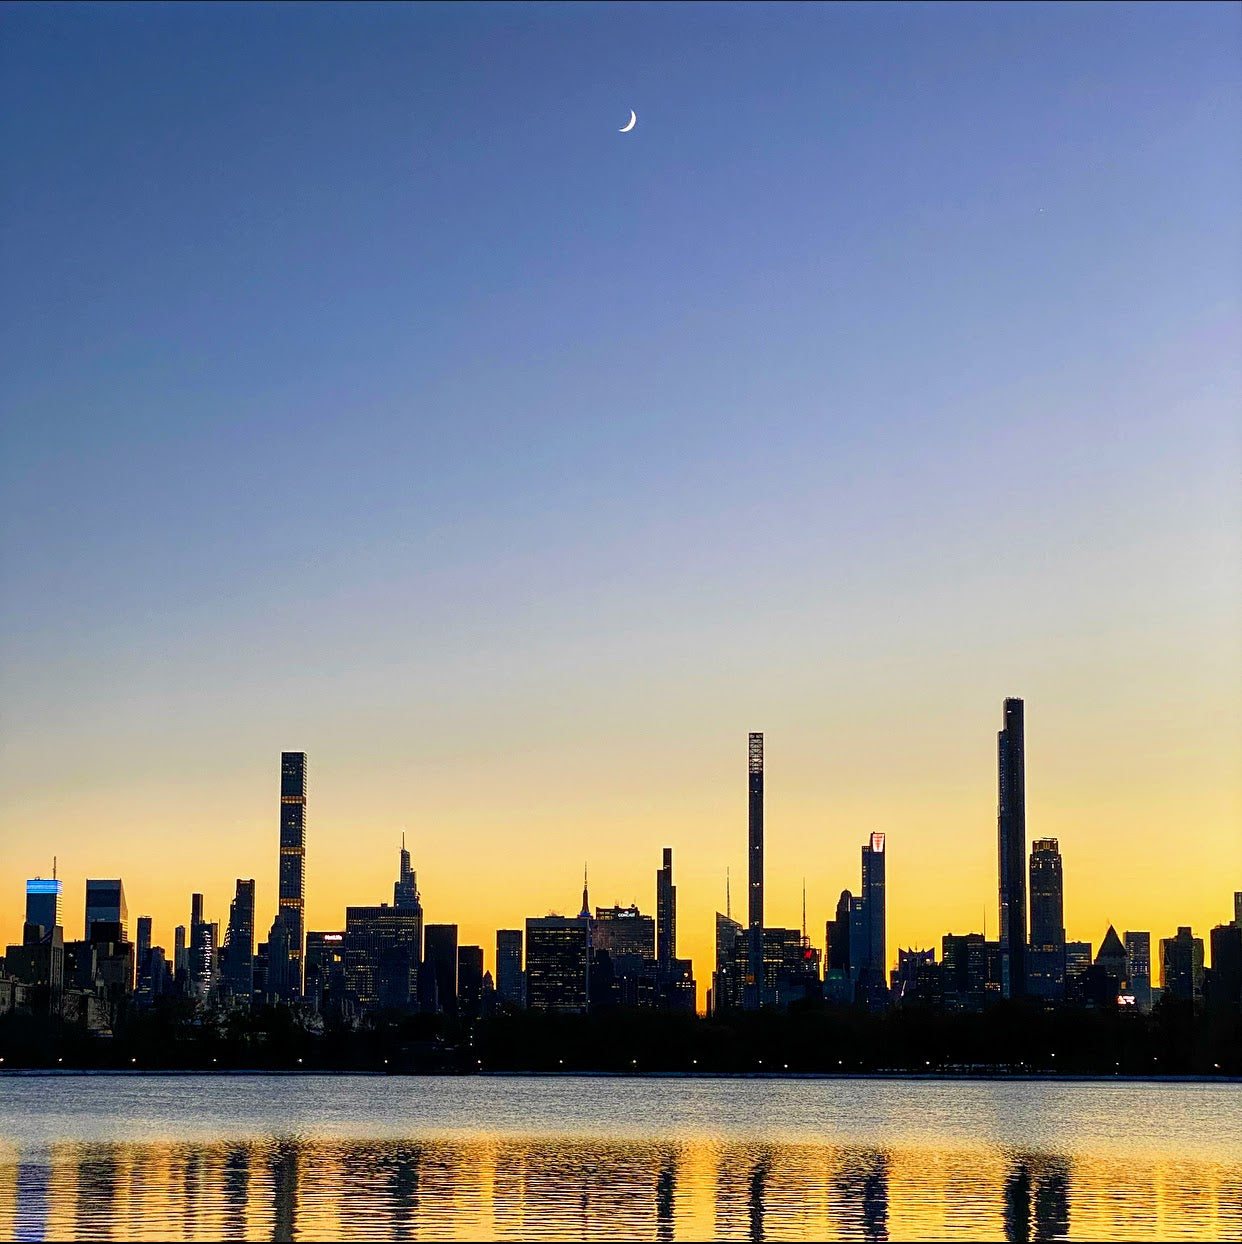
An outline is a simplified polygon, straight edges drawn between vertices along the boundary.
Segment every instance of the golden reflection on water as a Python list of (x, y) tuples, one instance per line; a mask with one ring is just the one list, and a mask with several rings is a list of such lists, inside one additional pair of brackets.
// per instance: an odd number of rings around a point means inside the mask
[(363, 1141), (293, 1136), (257, 1141), (53, 1143), (45, 1148), (0, 1147), (0, 1234), (9, 1239), (223, 1240), (414, 1239), (862, 1239), (1237, 1239), (1242, 1232), (1242, 1166), (1178, 1160), (1084, 1159), (982, 1148), (950, 1152), (769, 1142), (525, 1138), (508, 1134), (467, 1139)]

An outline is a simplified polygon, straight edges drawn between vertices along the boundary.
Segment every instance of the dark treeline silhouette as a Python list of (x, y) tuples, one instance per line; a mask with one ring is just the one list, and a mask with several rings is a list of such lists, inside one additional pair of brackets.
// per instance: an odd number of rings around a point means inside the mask
[(467, 1023), (442, 1015), (376, 1012), (360, 1027), (312, 1029), (296, 1009), (281, 1005), (222, 1013), (205, 1010), (189, 1000), (173, 1000), (119, 1018), (112, 1035), (100, 1037), (44, 1015), (11, 1013), (0, 1019), (0, 1057), (5, 1068), (215, 1069), (434, 1071), (757, 1073), (1049, 1073), (1107, 1075), (1242, 1075), (1242, 1020), (1237, 1014), (1205, 1012), (1188, 1003), (1164, 999), (1149, 1016), (1123, 1010), (1062, 1009), (1047, 1011), (1023, 1002), (1002, 1002), (979, 1014), (906, 1007), (875, 1015), (861, 1008), (799, 1003), (784, 1011), (739, 1012), (709, 1019), (667, 1012), (614, 1008), (594, 1014), (561, 1016), (518, 1010)]

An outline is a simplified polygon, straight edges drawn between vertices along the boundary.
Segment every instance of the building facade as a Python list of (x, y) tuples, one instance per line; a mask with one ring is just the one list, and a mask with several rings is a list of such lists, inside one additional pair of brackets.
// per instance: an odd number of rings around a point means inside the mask
[(1004, 726), (998, 735), (998, 841), (999, 925), (1003, 996), (1018, 997), (1025, 995), (1025, 956), (1027, 937), (1025, 878), (1026, 848), (1025, 805), (1024, 708), (1022, 699), (1009, 698), (1004, 701)]
[(526, 951), (526, 984), (527, 1004), (530, 1009), (563, 1014), (584, 1013), (588, 1008), (589, 986), (589, 920), (581, 917), (548, 916), (527, 919), (525, 929)]
[(885, 991), (887, 980), (886, 927), (886, 883), (885, 834), (872, 833), (868, 844), (862, 847), (862, 893), (864, 916), (866, 924), (866, 959), (860, 966), (868, 991)]
[(415, 998), (422, 952), (422, 911), (384, 905), (347, 907), (343, 946), (344, 970), (347, 987), (363, 1009), (408, 1007)]
[(1161, 940), (1161, 983), (1163, 996), (1188, 1001), (1197, 1001), (1202, 998), (1204, 965), (1204, 945), (1202, 939), (1194, 937), (1190, 927), (1180, 926), (1174, 938)]
[(663, 851), (662, 864), (656, 875), (656, 956), (663, 969), (673, 960), (676, 956), (676, 888), (673, 882), (672, 848), (665, 847)]
[(502, 929), (497, 931), (496, 968), (496, 992), (498, 1002), (509, 1006), (520, 1008), (526, 1006), (523, 966), (523, 932), (519, 929)]
[(751, 732), (748, 739), (748, 951), (745, 1004), (750, 1009), (757, 1009), (763, 1003), (764, 957), (764, 740), (762, 732)]
[(92, 941), (92, 925), (98, 922), (119, 926), (121, 935), (119, 941), (128, 942), (128, 911), (122, 879), (91, 880), (86, 880), (85, 919), (84, 941)]
[(427, 924), (424, 933), (424, 956), (427, 969), (425, 979), (431, 987), (430, 996), (426, 989), (421, 1000), (424, 1009), (452, 1015), (457, 1014), (458, 982), (458, 929), (456, 924)]
[[(279, 875), (278, 913), (287, 930), (288, 969), (283, 972), (282, 988), (289, 1000), (301, 997), (303, 986), (307, 788), (307, 755), (302, 752), (281, 752)], [(269, 958), (272, 953), (269, 938)]]
[(1056, 1001), (1065, 995), (1065, 939), (1063, 905), (1063, 866), (1057, 838), (1038, 839), (1033, 843), (1029, 859), (1030, 936), (1026, 969), (1027, 991), (1031, 996)]
[(1144, 1013), (1150, 1011), (1152, 1002), (1151, 953), (1151, 939), (1149, 931), (1131, 931), (1127, 930), (1124, 935), (1130, 989), (1135, 999), (1135, 1005)]
[(592, 949), (597, 952), (604, 951), (615, 957), (621, 955), (635, 956), (652, 962), (656, 961), (657, 926), (654, 918), (641, 913), (636, 905), (625, 907), (596, 908), (592, 929)]
[(457, 953), (457, 1009), (460, 1017), (467, 1020), (477, 1019), (482, 1014), (484, 975), (484, 953), (481, 946), (459, 946)]
[(44, 931), (40, 936), (50, 935), (54, 927), (63, 926), (62, 898), (63, 894), (63, 883), (58, 879), (33, 878), (26, 881), (25, 924), (39, 927)]
[(249, 1001), (253, 993), (253, 980), (255, 937), (255, 880), (237, 878), (235, 884), (235, 895), (230, 904), (229, 919), (220, 954), (220, 973), (222, 992), (233, 1001)]

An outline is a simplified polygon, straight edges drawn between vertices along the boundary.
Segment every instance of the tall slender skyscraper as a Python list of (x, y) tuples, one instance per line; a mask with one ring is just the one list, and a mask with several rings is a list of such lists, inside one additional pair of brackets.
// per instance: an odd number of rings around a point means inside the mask
[(1004, 728), (998, 733), (998, 838), (999, 938), (1002, 972), (1002, 990), (1005, 997), (1020, 997), (1026, 993), (1025, 966), (1027, 935), (1025, 879), (1026, 847), (1024, 743), (1024, 705), (1020, 698), (1007, 698), (1004, 702)]
[(656, 877), (656, 942), (657, 960), (662, 969), (666, 969), (672, 959), (676, 957), (676, 889), (672, 880), (672, 849), (665, 847), (663, 852), (662, 866)]
[(289, 994), (293, 997), (301, 996), (303, 985), (304, 916), (305, 910), (305, 844), (307, 789), (307, 756), (300, 752), (282, 752), (281, 765), (280, 849), (279, 862), (279, 915), (288, 931), (289, 971), (286, 978)]
[(883, 990), (887, 983), (885, 834), (872, 833), (868, 844), (862, 847), (862, 893), (867, 931), (867, 953), (864, 971), (868, 986), (873, 990)]
[(763, 937), (764, 919), (764, 884), (763, 861), (764, 831), (764, 753), (762, 732), (749, 733), (748, 752), (749, 893), (747, 977), (745, 1005), (753, 1010), (762, 1004), (764, 973)]

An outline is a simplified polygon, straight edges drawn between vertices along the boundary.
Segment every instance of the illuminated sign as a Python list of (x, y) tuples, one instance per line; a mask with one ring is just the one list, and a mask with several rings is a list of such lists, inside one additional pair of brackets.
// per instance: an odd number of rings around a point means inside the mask
[(876, 853), (883, 853), (885, 848), (885, 835), (882, 833), (873, 833), (871, 836), (871, 850)]
[(57, 879), (31, 879), (26, 882), (26, 894), (49, 894), (58, 895), (62, 893), (63, 883)]
[(342, 934), (330, 934), (323, 934), (323, 940), (325, 943), (330, 942), (334, 943), (341, 942), (345, 939)]
[(1117, 999), (1117, 1004), (1120, 1006), (1132, 1006), (1136, 1005), (1136, 998), (1132, 995), (1119, 995)]

